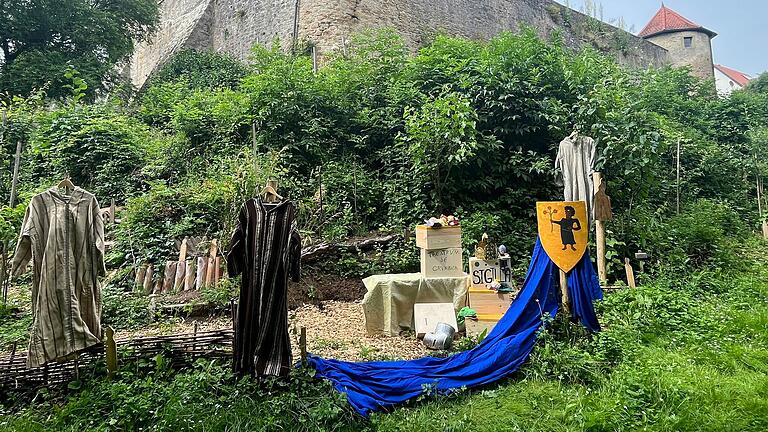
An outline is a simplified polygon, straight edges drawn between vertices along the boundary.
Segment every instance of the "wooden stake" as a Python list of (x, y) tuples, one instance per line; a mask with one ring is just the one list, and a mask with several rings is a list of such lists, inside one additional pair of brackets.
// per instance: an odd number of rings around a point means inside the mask
[(222, 257), (218, 256), (214, 259), (214, 285), (218, 285), (220, 280), (221, 274), (221, 258)]
[(172, 291), (174, 285), (176, 273), (177, 261), (167, 261), (165, 265), (165, 269), (162, 287), (162, 292), (164, 293)]
[(20, 158), (22, 149), (22, 141), (17, 141), (15, 157), (14, 158), (14, 164), (12, 181), (10, 194), (9, 205), (10, 207), (14, 207), (16, 203), (16, 197), (18, 182), (20, 162)]
[(322, 172), (322, 165), (318, 165), (319, 185), (319, 197), (320, 219), (321, 223), (318, 226), (318, 235), (322, 235), (323, 222), (321, 222), (325, 220), (324, 216), (323, 199), (323, 195)]
[[(162, 293), (163, 285), (163, 277), (161, 276), (160, 278), (159, 276), (155, 282), (152, 294), (156, 295)], [(163, 268), (159, 269), (162, 270), (162, 269)]]
[(567, 315), (570, 311), (570, 304), (568, 292), (567, 277), (566, 273), (563, 270), (559, 269), (559, 279), (561, 291), (561, 297), (564, 311)]
[(631, 266), (629, 258), (625, 258), (625, 270), (627, 279), (627, 283), (630, 288), (636, 288), (634, 273), (632, 266)]
[(195, 289), (199, 290), (204, 287), (207, 270), (207, 263), (208, 261), (206, 257), (197, 257), (197, 270), (195, 282)]
[(256, 125), (255, 121), (251, 124), (252, 146), (252, 154), (254, 162), (254, 168), (258, 173), (257, 158), (257, 148), (256, 129)]
[(761, 222), (762, 233), (764, 238), (768, 238), (768, 223), (764, 220), (762, 203), (763, 199), (763, 186), (761, 177), (758, 169), (757, 160), (757, 155), (755, 155), (756, 175), (756, 192), (757, 196), (758, 212), (759, 218)]
[(218, 252), (217, 240), (215, 239), (211, 241), (210, 251), (207, 262), (206, 274), (204, 284), (205, 287), (211, 286), (214, 280), (215, 267), (214, 262)]
[(182, 242), (180, 248), (180, 250), (179, 254), (178, 261), (185, 261), (187, 256), (188, 246), (188, 238), (185, 237)]
[(116, 214), (115, 216), (116, 210), (115, 199), (113, 198), (111, 199), (110, 210), (110, 221), (113, 225), (115, 222)]
[(192, 259), (187, 259), (185, 267), (185, 273), (184, 290), (187, 291), (194, 290), (195, 286), (196, 260)]
[(306, 366), (307, 362), (306, 335), (306, 329), (303, 325), (300, 329), (300, 337), (299, 341), (301, 356), (301, 362), (302, 366)]
[(153, 294), (153, 284), (154, 268), (152, 265), (148, 265), (146, 271), (143, 283), (143, 287), (145, 295)]
[(176, 264), (175, 279), (174, 277), (173, 292), (179, 292), (184, 289), (186, 274), (186, 261), (178, 261)]
[(313, 69), (313, 73), (317, 75), (318, 69), (318, 64), (317, 51), (316, 46), (312, 46), (312, 55)]
[(10, 277), (7, 270), (6, 265), (7, 260), (6, 255), (6, 246), (4, 243), (0, 249), (0, 288), (2, 291), (3, 305), (6, 306), (7, 304), (8, 282), (7, 281)]
[(105, 348), (106, 362), (108, 373), (109, 378), (113, 378), (118, 369), (116, 348), (116, 344), (114, 340), (114, 329), (108, 326), (106, 329), (106, 339)]
[(677, 191), (676, 194), (676, 214), (680, 214), (680, 176), (681, 164), (680, 160), (681, 152), (681, 141), (678, 137), (677, 146), (677, 163), (676, 172), (677, 170), (676, 179), (676, 187)]
[(146, 276), (147, 268), (147, 264), (145, 263), (139, 266), (136, 270), (135, 275), (135, 280), (134, 284), (136, 288), (143, 287), (144, 285), (144, 280)]

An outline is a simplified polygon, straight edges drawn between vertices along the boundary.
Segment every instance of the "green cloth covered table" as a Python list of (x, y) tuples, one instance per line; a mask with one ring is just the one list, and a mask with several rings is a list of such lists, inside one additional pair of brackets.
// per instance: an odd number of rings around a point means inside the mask
[(382, 334), (390, 336), (398, 335), (402, 330), (414, 330), (414, 319), (413, 312), (415, 303), (453, 303), (456, 312), (465, 306), (469, 283), (469, 276), (423, 279), (420, 273), (410, 273), (406, 274), (396, 274), (376, 275), (365, 278), (363, 282), (367, 290), (362, 303), (366, 322), (366, 330), (369, 335), (375, 335)]

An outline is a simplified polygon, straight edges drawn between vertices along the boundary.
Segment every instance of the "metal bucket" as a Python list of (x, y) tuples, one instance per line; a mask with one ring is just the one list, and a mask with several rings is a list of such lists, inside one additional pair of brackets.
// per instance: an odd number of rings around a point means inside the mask
[(423, 342), (427, 348), (437, 350), (448, 350), (452, 345), (455, 330), (451, 325), (441, 322), (437, 324), (435, 331), (425, 334)]

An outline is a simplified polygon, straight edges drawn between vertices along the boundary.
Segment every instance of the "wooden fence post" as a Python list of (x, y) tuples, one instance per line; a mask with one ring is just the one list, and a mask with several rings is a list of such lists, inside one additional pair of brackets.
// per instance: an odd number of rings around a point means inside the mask
[(118, 369), (116, 348), (116, 344), (114, 340), (114, 329), (111, 327), (107, 327), (106, 332), (105, 354), (106, 358), (106, 362), (108, 373), (109, 378), (113, 378)]
[(307, 366), (307, 360), (306, 337), (306, 327), (302, 326), (300, 329), (300, 337), (299, 341), (301, 356), (301, 362), (302, 366)]

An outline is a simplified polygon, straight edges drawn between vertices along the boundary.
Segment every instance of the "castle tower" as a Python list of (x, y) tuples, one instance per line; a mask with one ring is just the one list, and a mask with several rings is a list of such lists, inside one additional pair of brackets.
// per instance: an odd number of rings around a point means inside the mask
[(715, 37), (717, 33), (693, 22), (662, 4), (661, 8), (645, 27), (637, 35), (668, 50), (670, 63), (676, 67), (690, 66), (692, 74), (703, 79), (714, 79), (714, 69), (711, 45), (711, 39)]

